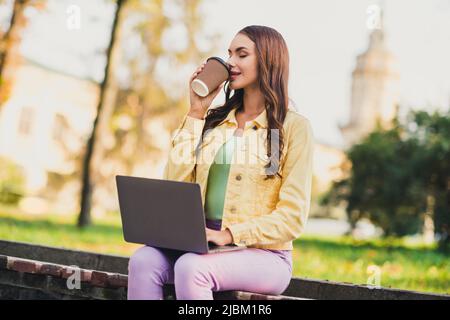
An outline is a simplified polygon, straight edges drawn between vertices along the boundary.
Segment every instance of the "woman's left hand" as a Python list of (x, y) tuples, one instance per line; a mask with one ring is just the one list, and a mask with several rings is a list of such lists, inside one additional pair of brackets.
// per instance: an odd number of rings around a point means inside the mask
[(212, 229), (206, 228), (206, 232), (207, 240), (208, 242), (212, 242), (220, 246), (230, 244), (234, 241), (233, 240), (231, 232), (227, 229), (221, 231), (217, 231)]

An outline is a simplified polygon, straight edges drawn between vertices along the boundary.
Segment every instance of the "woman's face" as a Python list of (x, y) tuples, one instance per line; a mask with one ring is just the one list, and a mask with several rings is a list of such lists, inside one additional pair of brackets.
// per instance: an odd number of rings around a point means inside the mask
[[(254, 42), (249, 39), (246, 35), (241, 34), (237, 34), (232, 41), (228, 51), (228, 63), (232, 73), (229, 85), (230, 89), (235, 90), (256, 85), (258, 76), (257, 61)], [(234, 76), (233, 73), (240, 73)]]

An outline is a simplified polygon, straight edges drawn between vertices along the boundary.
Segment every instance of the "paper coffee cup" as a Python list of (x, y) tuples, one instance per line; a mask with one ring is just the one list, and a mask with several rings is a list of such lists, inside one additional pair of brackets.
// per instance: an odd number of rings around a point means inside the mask
[(230, 78), (230, 71), (228, 66), (226, 62), (222, 59), (218, 57), (209, 57), (203, 69), (191, 83), (191, 87), (196, 94), (202, 97), (206, 97), (211, 92), (215, 90), (221, 84), (225, 81)]

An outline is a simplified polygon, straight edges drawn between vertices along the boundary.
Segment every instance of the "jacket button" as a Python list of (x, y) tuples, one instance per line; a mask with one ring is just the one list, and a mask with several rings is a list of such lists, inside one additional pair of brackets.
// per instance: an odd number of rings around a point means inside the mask
[(236, 208), (234, 206), (230, 208), (230, 210), (233, 214), (234, 213), (236, 212)]
[(242, 178), (240, 174), (239, 173), (236, 177), (236, 180), (240, 181)]

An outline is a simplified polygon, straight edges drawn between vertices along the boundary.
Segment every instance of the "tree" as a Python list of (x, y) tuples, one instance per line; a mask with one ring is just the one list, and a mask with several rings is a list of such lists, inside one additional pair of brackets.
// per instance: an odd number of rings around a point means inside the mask
[(400, 124), (398, 119), (394, 119), (394, 124), (390, 130), (378, 129), (371, 133), (360, 143), (353, 146), (346, 154), (350, 165), (347, 178), (334, 182), (331, 189), (325, 198), (324, 203), (338, 203), (345, 200), (347, 206), (346, 211), (352, 226), (362, 217), (366, 217), (383, 229), (386, 235), (396, 235), (400, 236), (419, 232), (423, 223), (425, 212), (429, 209), (431, 197), (433, 217), (436, 228), (441, 234), (440, 247), (447, 247), (450, 222), (450, 116), (449, 112), (442, 114), (438, 112), (432, 114), (422, 111), (410, 113), (405, 123)]
[(349, 178), (335, 183), (332, 190), (347, 201), (347, 212), (351, 225), (354, 226), (358, 220), (364, 217), (369, 219), (375, 224), (381, 227), (387, 236), (394, 235), (404, 235), (418, 231), (421, 224), (420, 218), (421, 208), (420, 204), (422, 199), (417, 194), (411, 193), (407, 186), (411, 182), (408, 170), (408, 162), (415, 150), (414, 144), (404, 143), (401, 139), (401, 128), (397, 127), (387, 131), (380, 129), (372, 133), (361, 143), (353, 146), (348, 152), (347, 156), (352, 165)]
[(81, 197), (80, 212), (78, 220), (78, 226), (83, 227), (89, 225), (91, 222), (90, 214), (93, 188), (91, 180), (91, 162), (94, 152), (94, 148), (98, 132), (98, 129), (100, 122), (104, 116), (103, 113), (103, 109), (109, 84), (111, 77), (110, 71), (112, 68), (112, 60), (113, 52), (116, 42), (116, 37), (120, 24), (119, 20), (122, 8), (123, 8), (127, 0), (116, 0), (116, 7), (111, 31), (109, 44), (106, 53), (106, 63), (105, 67), (104, 78), (100, 86), (100, 96), (98, 102), (96, 116), (93, 125), (92, 131), (87, 143), (86, 150), (83, 162), (82, 177), (82, 184)]
[(414, 112), (410, 116), (411, 127), (410, 136), (420, 144), (420, 152), (415, 159), (415, 169), (414, 174), (417, 175), (420, 185), (420, 189), (425, 190), (431, 201), (433, 218), (436, 231), (440, 235), (439, 248), (444, 251), (450, 252), (450, 150), (450, 109), (445, 113), (441, 113), (437, 111), (431, 114), (423, 111)]

